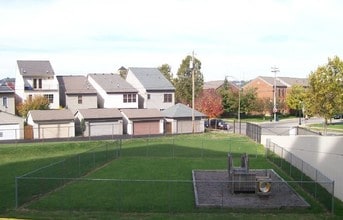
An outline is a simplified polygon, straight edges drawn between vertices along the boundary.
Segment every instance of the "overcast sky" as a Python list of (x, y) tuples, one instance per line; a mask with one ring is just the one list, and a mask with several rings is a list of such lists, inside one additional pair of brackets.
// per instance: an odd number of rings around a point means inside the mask
[(343, 59), (343, 1), (338, 0), (230, 0), (73, 0), (0, 0), (0, 78), (15, 77), (16, 60), (50, 60), (56, 74), (61, 75), (116, 72), (120, 67), (157, 67), (165, 63), (170, 64), (175, 75), (182, 60), (194, 50), (196, 56), (202, 63), (202, 72), (206, 81), (224, 79), (227, 74), (237, 79), (250, 80), (260, 75), (272, 77), (271, 66), (278, 66), (280, 76), (306, 77), (320, 65), (327, 63), (327, 59), (336, 55)]

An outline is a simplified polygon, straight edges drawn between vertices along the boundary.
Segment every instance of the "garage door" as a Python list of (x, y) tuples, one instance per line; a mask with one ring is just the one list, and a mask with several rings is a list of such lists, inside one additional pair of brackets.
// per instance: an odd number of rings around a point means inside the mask
[(10, 140), (19, 139), (20, 135), (20, 130), (19, 125), (0, 125), (0, 140)]
[(192, 131), (192, 121), (186, 120), (179, 120), (177, 124), (178, 125), (177, 128), (177, 133), (191, 133)]
[(160, 126), (159, 120), (157, 121), (153, 121), (135, 122), (133, 124), (133, 134), (136, 135), (156, 134), (158, 134), (160, 133), (159, 124)]
[(53, 124), (49, 125), (40, 125), (40, 133), (38, 136), (38, 138), (62, 138), (69, 137), (70, 131), (68, 130), (73, 129), (75, 129), (67, 125), (70, 125), (68, 124)]

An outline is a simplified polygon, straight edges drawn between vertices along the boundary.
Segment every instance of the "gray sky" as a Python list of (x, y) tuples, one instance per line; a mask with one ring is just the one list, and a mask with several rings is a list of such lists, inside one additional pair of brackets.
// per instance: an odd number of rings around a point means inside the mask
[(250, 80), (260, 75), (272, 77), (271, 67), (276, 66), (280, 68), (279, 76), (306, 77), (320, 65), (327, 63), (327, 58), (337, 55), (343, 59), (343, 13), (343, 1), (337, 0), (234, 0), (119, 0), (18, 0), (12, 1), (0, 0), (0, 77), (15, 77), (16, 60), (50, 60), (56, 74), (61, 75), (116, 72), (121, 66), (130, 67), (156, 67), (166, 63), (172, 66), (172, 71), (175, 75), (182, 60), (194, 50), (196, 56), (202, 63), (202, 71), (206, 81), (211, 80), (223, 79), (227, 74), (237, 79)]

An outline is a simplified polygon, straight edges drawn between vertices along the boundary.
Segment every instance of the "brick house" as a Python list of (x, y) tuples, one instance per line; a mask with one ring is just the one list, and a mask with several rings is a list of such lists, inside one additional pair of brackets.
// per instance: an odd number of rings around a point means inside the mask
[(276, 92), (275, 94), (276, 98), (277, 112), (284, 114), (289, 113), (289, 109), (286, 104), (286, 100), (287, 94), (290, 89), (293, 85), (298, 84), (306, 87), (308, 83), (306, 78), (279, 77), (274, 78), (274, 77), (259, 76), (252, 80), (243, 86), (243, 90), (249, 88), (256, 88), (257, 97), (261, 102), (260, 104), (264, 114), (269, 115), (273, 113), (274, 91), (274, 83), (276, 88)]

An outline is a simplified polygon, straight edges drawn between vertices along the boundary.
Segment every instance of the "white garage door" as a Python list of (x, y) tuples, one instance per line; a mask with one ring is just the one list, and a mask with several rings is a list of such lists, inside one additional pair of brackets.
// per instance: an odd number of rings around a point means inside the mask
[(0, 140), (10, 140), (19, 139), (20, 137), (20, 129), (19, 124), (15, 124), (11, 125), (0, 125)]

